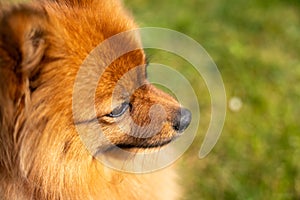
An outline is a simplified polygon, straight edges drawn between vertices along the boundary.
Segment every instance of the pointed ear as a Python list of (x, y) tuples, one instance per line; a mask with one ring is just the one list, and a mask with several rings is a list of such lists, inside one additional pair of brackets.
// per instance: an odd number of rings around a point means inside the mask
[(46, 46), (45, 38), (47, 17), (46, 13), (42, 10), (39, 10), (35, 8), (25, 7), (15, 7), (9, 10), (2, 13), (0, 24), (0, 51), (3, 55), (0, 54), (3, 60), (8, 61), (15, 72), (30, 76), (34, 73), (44, 55)]
[(24, 40), (21, 46), (22, 55), (22, 59), (21, 70), (24, 72), (33, 72), (37, 66), (40, 62), (44, 55), (45, 50), (46, 46), (45, 41), (43, 37), (44, 31), (37, 27), (32, 27), (32, 29), (24, 35)]

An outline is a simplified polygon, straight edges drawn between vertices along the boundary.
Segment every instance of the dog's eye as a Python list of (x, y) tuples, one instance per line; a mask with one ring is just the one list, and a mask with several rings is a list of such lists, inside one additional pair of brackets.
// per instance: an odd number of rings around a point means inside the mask
[(131, 105), (127, 102), (125, 102), (123, 103), (112, 111), (111, 113), (106, 116), (110, 117), (115, 118), (122, 116), (127, 110), (130, 106)]

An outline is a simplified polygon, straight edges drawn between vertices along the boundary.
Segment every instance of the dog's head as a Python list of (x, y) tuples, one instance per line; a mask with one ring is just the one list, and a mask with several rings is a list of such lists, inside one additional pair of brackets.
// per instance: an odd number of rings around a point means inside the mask
[[(5, 9), (1, 12), (0, 31), (0, 77), (1, 81), (0, 94), (1, 139), (7, 146), (5, 150), (2, 146), (1, 154), (2, 158), (9, 156), (6, 151), (13, 152), (13, 157), (27, 173), (32, 173), (32, 169), (38, 166), (43, 170), (51, 161), (63, 163), (78, 162), (78, 158), (86, 156), (95, 156), (88, 154), (76, 130), (76, 126), (83, 126), (96, 122), (100, 124), (103, 134), (109, 143), (100, 141), (93, 144), (100, 150), (108, 150), (116, 146), (125, 149), (135, 148), (144, 149), (159, 147), (166, 145), (179, 136), (189, 125), (191, 118), (190, 112), (182, 107), (174, 98), (151, 85), (147, 80), (147, 59), (142, 49), (137, 35), (125, 37), (116, 43), (105, 46), (104, 51), (93, 51), (98, 53), (92, 64), (95, 71), (102, 70), (94, 94), (88, 97), (94, 98), (95, 115), (90, 114), (83, 105), (75, 108), (79, 115), (73, 116), (74, 86), (80, 69), (88, 66), (89, 62), (85, 60), (93, 49), (99, 44), (116, 34), (137, 28), (135, 24), (118, 2), (95, 1), (91, 0), (85, 1), (58, 1), (45, 1), (33, 6), (21, 6)], [(118, 56), (110, 63), (105, 62), (120, 48), (128, 47), (133, 46), (134, 50)], [(82, 89), (86, 89), (89, 81), (95, 74), (91, 73), (84, 76)], [(90, 137), (91, 142), (94, 136)]]
[[(12, 109), (24, 109), (9, 117), (18, 118), (17, 114), (23, 113), (25, 130), (29, 128), (31, 132), (21, 134), (32, 134), (31, 131), (38, 130), (45, 134), (60, 137), (73, 125), (73, 120), (77, 125), (89, 123), (96, 120), (100, 123), (104, 134), (111, 144), (124, 148), (136, 147), (141, 148), (149, 148), (162, 146), (170, 142), (186, 129), (190, 122), (191, 116), (190, 112), (182, 107), (174, 98), (156, 88), (147, 81), (147, 69), (146, 57), (139, 43), (139, 38), (132, 36), (124, 37), (113, 44), (109, 44), (97, 57), (94, 63), (96, 67), (105, 69), (99, 78), (95, 98), (96, 115), (93, 119), (84, 114), (78, 119), (72, 117), (72, 103), (73, 87), (79, 67), (89, 67), (82, 65), (85, 58), (97, 45), (116, 34), (136, 28), (134, 22), (127, 16), (118, 3), (111, 4), (95, 1), (84, 1), (84, 4), (79, 1), (61, 2), (57, 1), (48, 5), (34, 8), (28, 7), (16, 7), (3, 13), (1, 25), (1, 66), (2, 94), (1, 101), (13, 101)], [(134, 46), (134, 50), (119, 56), (111, 63), (106, 63), (107, 57), (115, 55), (119, 48), (129, 47)], [(78, 112), (86, 113), (86, 109), (82, 106)], [(87, 81), (91, 78), (87, 75), (83, 78)], [(104, 62), (109, 66), (102, 66)], [(99, 148), (102, 148), (103, 144), (99, 144)], [(74, 137), (78, 136), (74, 132)]]

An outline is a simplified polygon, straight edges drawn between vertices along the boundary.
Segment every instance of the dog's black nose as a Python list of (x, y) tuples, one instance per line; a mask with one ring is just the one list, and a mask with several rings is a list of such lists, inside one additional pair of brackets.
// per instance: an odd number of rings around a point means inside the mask
[(174, 130), (180, 133), (184, 131), (189, 125), (191, 121), (192, 116), (191, 112), (187, 109), (181, 108), (178, 113), (176, 117), (175, 118), (173, 125)]

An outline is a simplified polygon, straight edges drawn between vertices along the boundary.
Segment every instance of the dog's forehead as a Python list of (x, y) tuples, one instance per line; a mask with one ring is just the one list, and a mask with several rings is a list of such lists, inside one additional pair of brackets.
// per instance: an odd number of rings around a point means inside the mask
[(106, 94), (110, 94), (113, 92), (117, 92), (119, 95), (128, 93), (132, 93), (136, 89), (145, 84), (146, 78), (146, 61), (144, 52), (141, 48), (127, 53), (119, 57), (110, 64), (111, 65), (106, 66), (104, 71), (99, 78), (99, 82), (98, 87), (100, 97), (101, 96)]
[(143, 83), (146, 78), (146, 64), (145, 55), (143, 51), (144, 50), (139, 49), (139, 50), (132, 51), (125, 54), (116, 59), (115, 61), (105, 69), (105, 73), (107, 73), (106, 79), (113, 82), (115, 84), (120, 84), (129, 86)]

